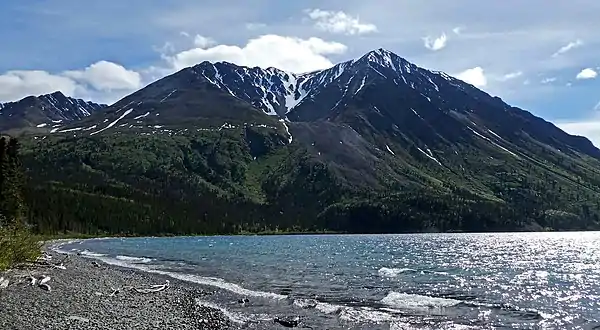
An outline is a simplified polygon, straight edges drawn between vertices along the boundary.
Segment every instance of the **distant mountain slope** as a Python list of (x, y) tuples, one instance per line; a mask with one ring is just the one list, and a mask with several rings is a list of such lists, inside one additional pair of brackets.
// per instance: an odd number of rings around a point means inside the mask
[(105, 105), (67, 97), (60, 92), (38, 96), (30, 96), (18, 101), (5, 103), (0, 104), (0, 132), (13, 132), (25, 129), (33, 129), (38, 128), (46, 130), (77, 120), (82, 119), (105, 107)]
[[(548, 122), (446, 74), (423, 69), (386, 50), (378, 49), (357, 59), (338, 64), (329, 69), (305, 74), (294, 74), (276, 69), (245, 68), (229, 63), (203, 63), (182, 70), (160, 80), (91, 115), (25, 141), (25, 161), (31, 177), (28, 201), (38, 210), (47, 209), (52, 229), (60, 217), (72, 219), (59, 225), (69, 229), (146, 232), (219, 232), (272, 230), (278, 228), (301, 230), (329, 229), (354, 232), (388, 232), (465, 230), (472, 231), (542, 229), (600, 229), (600, 151), (586, 138), (569, 135)], [(82, 206), (77, 210), (60, 206), (67, 200)], [(44, 198), (49, 192), (56, 196), (51, 206)], [(79, 220), (82, 216), (95, 219), (92, 226)], [(111, 211), (120, 216), (105, 219)]]

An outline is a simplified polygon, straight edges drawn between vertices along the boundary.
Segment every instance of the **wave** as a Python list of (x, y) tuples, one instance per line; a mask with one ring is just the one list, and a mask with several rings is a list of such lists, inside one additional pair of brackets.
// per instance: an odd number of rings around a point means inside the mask
[(244, 313), (231, 311), (226, 308), (212, 302), (207, 301), (199, 299), (195, 299), (196, 305), (213, 309), (218, 310), (226, 317), (232, 322), (240, 325), (244, 325), (250, 322), (272, 321), (274, 316), (267, 314), (246, 314)]
[(339, 318), (344, 321), (355, 323), (362, 323), (366, 322), (373, 323), (381, 323), (388, 322), (397, 321), (397, 317), (388, 311), (382, 311), (369, 307), (362, 307), (358, 308), (343, 308), (339, 313)]
[[(71, 254), (72, 252), (64, 250), (63, 248), (66, 244), (67, 245), (83, 242), (79, 239), (56, 239), (58, 240), (53, 240), (49, 246), (49, 249), (57, 253), (64, 254)], [(80, 251), (77, 249), (72, 249), (72, 251)]]
[(150, 258), (140, 257), (135, 257), (118, 255), (117, 257), (116, 255), (116, 259), (120, 260), (125, 261), (136, 263), (148, 263), (153, 261), (154, 260)]
[(337, 315), (340, 320), (352, 323), (378, 323), (396, 321), (398, 317), (394, 316), (400, 311), (390, 309), (388, 310), (379, 310), (369, 307), (353, 307), (345, 306), (322, 302), (312, 299), (297, 299), (292, 303), (296, 306), (305, 309), (314, 309), (324, 314), (331, 315)]
[(325, 314), (334, 314), (338, 313), (344, 309), (349, 308), (344, 306), (324, 302), (320, 302), (314, 299), (296, 299), (295, 299), (292, 304), (303, 309), (315, 309)]
[(198, 306), (207, 307), (212, 309), (219, 310), (227, 318), (234, 323), (241, 324), (245, 324), (251, 320), (250, 318), (241, 313), (232, 312), (216, 304), (207, 301), (203, 301), (196, 298), (195, 302)]
[(378, 270), (378, 275), (383, 277), (387, 277), (391, 278), (399, 276), (400, 274), (409, 273), (431, 274), (447, 276), (450, 275), (446, 272), (442, 272), (426, 270), (420, 270), (409, 268), (393, 268), (383, 267)]
[(485, 308), (498, 311), (502, 314), (509, 314), (521, 318), (529, 320), (533, 320), (550, 319), (554, 317), (554, 314), (542, 312), (534, 309), (527, 309), (518, 307), (511, 304), (505, 303), (488, 303), (480, 302), (471, 301), (467, 302), (461, 302), (461, 305), (468, 307), (476, 308), (480, 309)]
[(395, 292), (392, 291), (385, 297), (381, 301), (381, 303), (395, 308), (408, 309), (418, 309), (445, 308), (455, 306), (461, 303), (461, 301), (452, 299), (433, 297), (415, 294), (410, 294)]
[[(121, 256), (121, 258), (115, 258), (103, 256), (89, 256), (108, 264), (126, 268), (135, 269), (141, 271), (170, 277), (178, 280), (195, 283), (202, 285), (215, 287), (226, 290), (239, 295), (253, 297), (268, 298), (278, 300), (282, 300), (287, 298), (287, 296), (269, 292), (255, 291), (244, 288), (237, 284), (231, 283), (219, 278), (205, 277), (198, 275), (166, 271), (150, 267), (139, 262), (133, 262), (142, 258), (140, 258)], [(63, 253), (71, 254), (72, 252), (63, 251)]]
[(414, 272), (418, 272), (417, 270), (409, 268), (391, 268), (383, 267), (378, 270), (378, 274), (383, 277), (396, 277), (401, 274), (403, 273)]
[(81, 255), (88, 257), (94, 257), (92, 258), (103, 257), (107, 255), (105, 254), (97, 253), (90, 251), (86, 249), (86, 250), (79, 252), (77, 252)]

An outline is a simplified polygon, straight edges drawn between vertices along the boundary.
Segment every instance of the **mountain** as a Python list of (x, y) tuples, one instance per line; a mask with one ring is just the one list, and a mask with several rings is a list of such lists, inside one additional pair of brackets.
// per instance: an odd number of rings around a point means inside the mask
[(107, 106), (65, 96), (60, 92), (53, 93), (44, 95), (27, 97), (15, 102), (0, 103), (0, 132), (14, 132), (24, 130), (31, 130), (36, 131), (35, 128), (43, 129), (38, 131), (44, 131), (89, 116), (93, 113)]
[[(375, 50), (357, 59), (337, 64), (329, 69), (299, 75), (272, 68), (247, 68), (224, 62), (214, 63), (204, 62), (161, 79), (94, 114), (55, 130), (53, 134), (39, 134), (25, 142), (24, 160), (31, 178), (28, 199), (33, 211), (46, 212), (46, 227), (66, 230), (144, 233), (204, 233), (273, 230), (330, 230), (356, 232), (467, 231), (542, 229), (600, 229), (600, 151), (586, 138), (570, 135), (548, 122), (446, 74), (423, 69), (384, 49)], [(67, 205), (80, 205), (76, 210)]]

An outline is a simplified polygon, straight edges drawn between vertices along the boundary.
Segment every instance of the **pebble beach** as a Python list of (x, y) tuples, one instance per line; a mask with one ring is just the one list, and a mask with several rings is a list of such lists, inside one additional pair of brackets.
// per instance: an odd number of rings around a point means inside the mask
[[(158, 329), (237, 329), (221, 311), (195, 304), (195, 299), (214, 293), (210, 290), (194, 284), (160, 276), (103, 264), (87, 258), (71, 255), (64, 262), (64, 267), (35, 267), (15, 269), (0, 273), (0, 277), (8, 281), (8, 286), (0, 290), (0, 329), (6, 330), (103, 329), (109, 330)], [(41, 279), (49, 277), (46, 288), (32, 283), (31, 278)], [(66, 257), (48, 250), (50, 260), (61, 261)]]

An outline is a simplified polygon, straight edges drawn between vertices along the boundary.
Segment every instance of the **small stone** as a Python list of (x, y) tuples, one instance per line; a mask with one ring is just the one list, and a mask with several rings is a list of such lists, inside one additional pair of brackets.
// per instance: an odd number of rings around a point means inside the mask
[(91, 321), (89, 319), (77, 316), (70, 316), (66, 319), (71, 320), (87, 323)]

